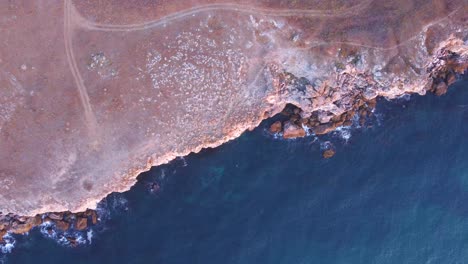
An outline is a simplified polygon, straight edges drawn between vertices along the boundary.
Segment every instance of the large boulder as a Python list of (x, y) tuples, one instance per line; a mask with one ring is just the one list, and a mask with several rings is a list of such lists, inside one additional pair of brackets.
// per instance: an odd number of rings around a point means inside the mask
[(75, 229), (79, 230), (83, 230), (87, 228), (87, 225), (88, 219), (84, 217), (78, 217), (76, 220), (75, 225)]
[(270, 127), (269, 131), (274, 134), (279, 133), (282, 131), (282, 125), (281, 121), (277, 121), (273, 123)]
[(284, 126), (283, 135), (284, 138), (287, 139), (302, 137), (306, 136), (306, 132), (303, 127), (297, 125), (291, 122), (287, 121)]

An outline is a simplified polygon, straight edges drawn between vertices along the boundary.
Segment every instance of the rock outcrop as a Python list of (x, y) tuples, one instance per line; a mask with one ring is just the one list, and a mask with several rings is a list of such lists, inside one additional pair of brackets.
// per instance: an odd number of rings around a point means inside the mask
[(302, 127), (295, 124), (289, 121), (287, 121), (284, 126), (283, 135), (284, 138), (286, 139), (291, 138), (295, 138), (302, 137), (306, 136), (306, 131)]
[(7, 232), (15, 234), (23, 234), (28, 232), (33, 228), (38, 226), (44, 223), (48, 223), (50, 228), (50, 232), (52, 232), (52, 226), (63, 233), (72, 229), (75, 230), (82, 231), (91, 226), (98, 224), (98, 216), (96, 211), (92, 210), (86, 210), (85, 212), (75, 213), (68, 212), (46, 213), (41, 215), (37, 215), (32, 217), (28, 217), (11, 214), (4, 215), (0, 214), (0, 245), (2, 242), (2, 238)]
[(324, 151), (322, 155), (323, 155), (323, 158), (328, 159), (334, 156), (335, 155), (335, 151), (332, 149), (328, 149)]
[(282, 132), (283, 128), (282, 122), (281, 121), (277, 121), (273, 123), (270, 127), (269, 131), (274, 134), (281, 132)]

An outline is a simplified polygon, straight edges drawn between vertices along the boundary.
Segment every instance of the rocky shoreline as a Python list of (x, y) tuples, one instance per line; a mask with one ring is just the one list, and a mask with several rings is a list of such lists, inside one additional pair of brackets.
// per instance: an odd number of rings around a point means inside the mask
[[(52, 223), (56, 226), (76, 228), (94, 222), (83, 211), (96, 208), (98, 202), (111, 193), (128, 191), (140, 173), (179, 157), (208, 148), (214, 148), (258, 126), (262, 121), (283, 111), (288, 104), (294, 106), (284, 122), (277, 123), (270, 129), (286, 138), (302, 137), (310, 133), (325, 134), (358, 119), (362, 122), (371, 114), (377, 98), (393, 99), (411, 93), (424, 94), (430, 91), (441, 96), (457, 78), (466, 72), (468, 61), (468, 39), (466, 7), (463, 1), (374, 1), (333, 3), (319, 0), (319, 5), (309, 6), (299, 1), (290, 1), (294, 8), (272, 2), (243, 2), (234, 6), (226, 4), (227, 0), (217, 0), (221, 5), (212, 6), (209, 1), (155, 3), (160, 13), (135, 11), (133, 18), (143, 21), (153, 21), (149, 25), (120, 20), (133, 4), (111, 19), (105, 19), (116, 14), (107, 12), (105, 7), (84, 4), (79, 1), (53, 0), (38, 4), (25, 5), (13, 2), (15, 9), (2, 10), (13, 19), (0, 21), (6, 41), (0, 50), (0, 187), (1, 232), (23, 233), (42, 223)], [(323, 158), (331, 158), (335, 153), (331, 145), (324, 150)], [(320, 5), (329, 12), (312, 10)], [(49, 39), (57, 40), (52, 50)], [(47, 214), (67, 211), (72, 213)]]
[[(315, 111), (310, 114), (304, 111), (298, 106), (294, 104), (287, 105), (280, 114), (287, 118), (283, 121), (275, 121), (269, 128), (269, 132), (280, 136), (285, 139), (290, 139), (304, 137), (309, 134), (322, 135), (329, 133), (342, 126), (350, 126), (353, 120), (357, 120), (361, 126), (365, 124), (367, 118), (371, 116), (377, 104), (377, 96), (367, 99), (363, 92), (357, 92), (352, 99), (353, 103), (349, 109), (340, 114), (327, 118), (320, 117), (320, 111)], [(61, 231), (76, 230), (80, 231), (85, 230), (91, 226), (98, 224), (99, 220), (98, 213), (94, 210), (88, 209), (83, 212), (73, 213), (69, 211), (65, 212), (55, 212), (40, 214), (33, 217), (27, 216), (21, 216), (13, 214), (0, 214), (0, 244), (5, 242), (1, 239), (7, 234), (23, 234), (27, 233), (32, 229), (45, 223), (49, 223), (48, 227), (51, 233), (53, 227)], [(465, 49), (453, 51), (447, 48), (442, 48), (427, 69), (430, 78), (425, 90), (434, 94), (440, 96), (446, 93), (449, 86), (468, 72), (468, 51)], [(334, 157), (335, 151), (331, 146), (323, 151), (323, 158), (329, 158)], [(288, 74), (288, 80), (282, 79), (282, 86), (294, 84), (298, 80)], [(76, 239), (72, 236), (65, 237), (71, 246), (76, 245)], [(327, 93), (326, 90), (321, 93)]]
[[(5, 242), (2, 238), (8, 234), (26, 234), (34, 228), (46, 224), (45, 230), (50, 236), (54, 232), (54, 228), (58, 231), (63, 232), (72, 231), (82, 231), (86, 230), (92, 226), (98, 224), (99, 220), (100, 220), (98, 216), (97, 211), (88, 209), (84, 212), (77, 213), (65, 212), (57, 212), (47, 213), (30, 217), (20, 216), (12, 214), (5, 214), (7, 215), (0, 214), (0, 245)], [(69, 245), (73, 246), (77, 245), (76, 237), (72, 235), (68, 235), (63, 237), (68, 241)]]
[[(354, 102), (340, 114), (329, 116), (326, 118), (320, 117), (320, 111), (304, 112), (300, 106), (292, 105), (288, 106), (280, 113), (288, 118), (286, 121), (277, 121), (272, 124), (269, 129), (270, 133), (278, 135), (285, 139), (304, 137), (309, 134), (322, 135), (329, 133), (342, 126), (351, 126), (353, 118), (357, 120), (362, 127), (365, 123), (367, 118), (371, 116), (376, 106), (378, 96), (372, 97), (366, 97), (366, 91), (356, 89), (354, 93), (346, 100)], [(446, 42), (448, 43), (439, 50), (433, 61), (429, 64), (426, 70), (429, 76), (423, 92), (429, 92), (441, 96), (446, 93), (450, 85), (467, 73), (468, 65), (467, 51), (465, 47), (460, 50), (456, 47), (453, 51), (449, 47), (455, 43), (455, 47), (465, 45), (459, 41), (453, 39)], [(326, 149), (323, 154), (324, 158), (330, 158), (336, 153), (331, 149)], [(334, 94), (329, 91), (332, 87), (321, 88), (320, 94)], [(297, 82), (297, 79), (292, 78), (287, 81), (287, 84)], [(395, 93), (394, 95), (401, 96), (412, 93), (410, 91), (399, 94)], [(325, 96), (325, 101), (334, 95)], [(314, 90), (313, 86), (308, 89)]]

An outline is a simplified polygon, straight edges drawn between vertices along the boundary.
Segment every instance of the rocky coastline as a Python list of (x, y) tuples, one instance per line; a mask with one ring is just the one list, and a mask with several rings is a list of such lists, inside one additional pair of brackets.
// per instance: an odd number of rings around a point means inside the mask
[[(26, 5), (13, 0), (9, 9), (0, 9), (10, 18), (0, 21), (2, 34), (7, 40), (0, 49), (0, 195), (0, 237), (9, 233), (26, 233), (36, 226), (52, 225), (58, 229), (81, 229), (99, 221), (94, 210), (100, 201), (113, 192), (124, 192), (134, 185), (140, 173), (179, 157), (216, 147), (256, 127), (264, 120), (283, 112), (285, 119), (272, 125), (269, 130), (287, 140), (310, 134), (323, 135), (354, 122), (364, 122), (371, 115), (377, 98), (394, 99), (404, 95), (434, 93), (442, 96), (454, 81), (468, 71), (468, 39), (467, 8), (464, 1), (398, 1), (346, 1), (342, 3), (318, 0), (313, 6), (293, 0), (288, 8), (276, 2), (226, 1), (172, 1), (156, 4), (151, 9), (145, 1), (136, 1), (127, 8), (110, 13), (98, 3), (63, 0), (51, 0), (38, 5), (33, 1)], [(323, 158), (331, 158), (335, 151), (332, 146), (323, 150)], [(50, 39), (57, 40), (51, 47)]]
[[(92, 226), (98, 224), (99, 218), (96, 210), (88, 210), (79, 213), (63, 212), (54, 212), (37, 215), (33, 217), (21, 216), (10, 214), (5, 214), (7, 215), (0, 214), (0, 245), (5, 242), (2, 238), (8, 234), (27, 234), (32, 229), (41, 225), (46, 225), (45, 228), (46, 232), (51, 236), (55, 229), (60, 232), (65, 232), (73, 230), (76, 231), (82, 231), (86, 230)], [(76, 237), (72, 235), (65, 235), (64, 237), (67, 241), (68, 245), (73, 246), (77, 245)]]
[[(308, 134), (323, 135), (329, 133), (342, 126), (350, 126), (353, 119), (359, 120), (361, 126), (365, 124), (367, 118), (371, 116), (376, 106), (378, 97), (380, 96), (388, 99), (387, 96), (378, 95), (380, 90), (372, 88), (367, 90), (353, 89), (354, 93), (348, 94), (344, 96), (334, 94), (333, 87), (329, 87), (325, 86), (320, 88), (320, 95), (327, 95), (320, 100), (333, 100), (333, 96), (352, 102), (349, 106), (339, 110), (342, 114), (338, 114), (324, 117), (321, 112), (321, 109), (307, 112), (301, 109), (301, 104), (295, 105), (291, 105), (283, 110), (281, 114), (287, 117), (287, 121), (277, 121), (272, 124), (269, 129), (270, 133), (278, 135), (286, 139), (304, 137)], [(427, 66), (426, 71), (428, 74), (428, 78), (419, 94), (432, 93), (438, 96), (444, 95), (447, 91), (449, 86), (466, 74), (468, 66), (468, 59), (466, 46), (461, 40), (449, 39), (442, 47)], [(394, 89), (397, 91), (386, 91), (387, 94), (391, 94), (390, 99), (412, 93), (416, 91), (409, 90), (401, 92), (401, 89)], [(324, 152), (324, 157), (329, 158), (335, 154), (331, 149)], [(297, 79), (292, 78), (288, 80), (286, 85), (297, 82)], [(372, 82), (368, 82), (365, 86), (376, 87)], [(365, 95), (370, 91), (375, 95), (370, 97)], [(309, 89), (315, 91), (314, 87), (308, 86)], [(357, 83), (347, 83), (352, 86)]]
[[(368, 117), (372, 115), (379, 96), (386, 97), (375, 92), (375, 96), (367, 97), (366, 90), (354, 89), (351, 98), (346, 99), (351, 102), (350, 106), (339, 114), (330, 116), (324, 116), (321, 110), (309, 112), (303, 110), (300, 104), (288, 103), (280, 113), (286, 120), (273, 122), (269, 128), (269, 132), (280, 136), (285, 139), (292, 139), (305, 136), (309, 134), (322, 135), (329, 133), (342, 126), (350, 126), (353, 120), (359, 120), (360, 125), (364, 125)], [(26, 234), (32, 229), (44, 224), (48, 224), (48, 228), (52, 233), (52, 227), (62, 231), (75, 230), (81, 231), (99, 223), (99, 217), (96, 210), (87, 209), (83, 212), (73, 213), (69, 211), (63, 212), (52, 212), (40, 214), (31, 217), (12, 214), (0, 214), (0, 244), (5, 242), (1, 238), (8, 234)], [(468, 49), (461, 40), (451, 39), (446, 42), (441, 47), (427, 67), (427, 80), (423, 90), (440, 96), (446, 93), (449, 86), (462, 76), (467, 74), (468, 68)], [(288, 72), (279, 75), (281, 80), (280, 85), (297, 91), (298, 79)], [(333, 96), (332, 87), (324, 85), (321, 89), (320, 93), (324, 100), (328, 100)], [(326, 148), (323, 153), (323, 158), (331, 158), (335, 153), (334, 148)], [(66, 237), (71, 246), (76, 245), (76, 238), (70, 236)], [(411, 90), (399, 90), (394, 95), (402, 95), (411, 93)], [(310, 84), (306, 89), (317, 92)], [(350, 82), (346, 85), (356, 85), (356, 83)]]

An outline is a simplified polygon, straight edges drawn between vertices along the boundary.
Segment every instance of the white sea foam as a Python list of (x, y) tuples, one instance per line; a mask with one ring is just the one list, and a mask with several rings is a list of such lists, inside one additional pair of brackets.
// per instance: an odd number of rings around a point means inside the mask
[(162, 169), (161, 172), (160, 179), (163, 180), (164, 180), (165, 176), (166, 178), (165, 169)]
[(102, 222), (107, 220), (111, 218), (113, 214), (113, 213), (117, 212), (128, 211), (128, 200), (124, 198), (124, 196), (120, 193), (112, 193), (114, 194), (110, 195), (104, 199), (100, 202), (99, 203), (96, 209), (97, 213), (99, 217), (98, 220)]
[(319, 139), (317, 136), (313, 136), (313, 139), (311, 143), (314, 143), (320, 140)]
[(179, 158), (181, 159), (183, 163), (183, 167), (186, 167), (188, 165), (184, 157), (183, 156)]
[(74, 236), (76, 240), (76, 244), (83, 245), (87, 244), (88, 242), (87, 238), (83, 238), (85, 237), (81, 234), (83, 233), (73, 233), (72, 235)]
[(11, 253), (11, 252), (15, 246), (16, 242), (13, 236), (10, 236), (12, 235), (8, 233), (3, 236), (3, 238), (4, 244), (0, 244), (0, 252), (4, 254)]
[(93, 235), (93, 231), (91, 228), (88, 232), (87, 230), (87, 240), (89, 243), (90, 245), (92, 242)]
[(411, 99), (411, 94), (405, 94), (401, 95), (401, 96), (396, 99), (399, 99), (405, 101), (410, 101)]
[(64, 232), (55, 228), (55, 224), (51, 222), (45, 222), (38, 226), (41, 234), (45, 237), (53, 240), (59, 244), (63, 246), (75, 246), (80, 245), (91, 244), (93, 232), (92, 230), (87, 231), (85, 239), (85, 233), (78, 231), (71, 231), (71, 230)]
[(115, 210), (123, 210), (127, 211), (129, 209), (128, 206), (128, 200), (121, 195), (115, 195), (113, 200), (112, 198), (111, 201), (111, 208)]
[(339, 126), (341, 127), (337, 127), (335, 131), (336, 135), (340, 137), (342, 139), (347, 143), (351, 137), (352, 135), (351, 131), (351, 127), (349, 126)]
[(359, 114), (355, 113), (357, 114), (354, 114), (351, 120), (352, 122), (352, 126), (358, 128), (362, 127), (361, 126), (359, 121), (360, 119), (360, 118)]
[(109, 207), (107, 203), (107, 198), (98, 203), (98, 204), (96, 208), (97, 213), (99, 216), (99, 220), (106, 220), (110, 218), (110, 212)]
[(40, 225), (39, 224), (39, 229), (42, 235), (49, 238), (56, 238), (57, 233), (53, 227), (56, 225), (51, 222), (48, 221), (44, 222)]
[(87, 244), (87, 240), (85, 239), (81, 233), (74, 232), (72, 233), (61, 234), (56, 238), (56, 242), (61, 245), (64, 246), (72, 246), (83, 245)]
[(333, 146), (333, 144), (329, 141), (324, 141), (326, 142), (321, 142), (320, 145), (321, 150), (327, 150), (332, 148)]
[(302, 127), (306, 133), (306, 136), (309, 136), (313, 134), (313, 133), (310, 128), (311, 127), (306, 126), (305, 124), (301, 124)]
[(267, 137), (273, 137), (275, 139), (283, 139), (283, 133), (281, 132), (275, 133), (271, 133), (268, 128), (264, 128), (263, 130), (263, 134)]
[(281, 133), (274, 133), (273, 135), (274, 139), (283, 139), (283, 133), (279, 132)]

